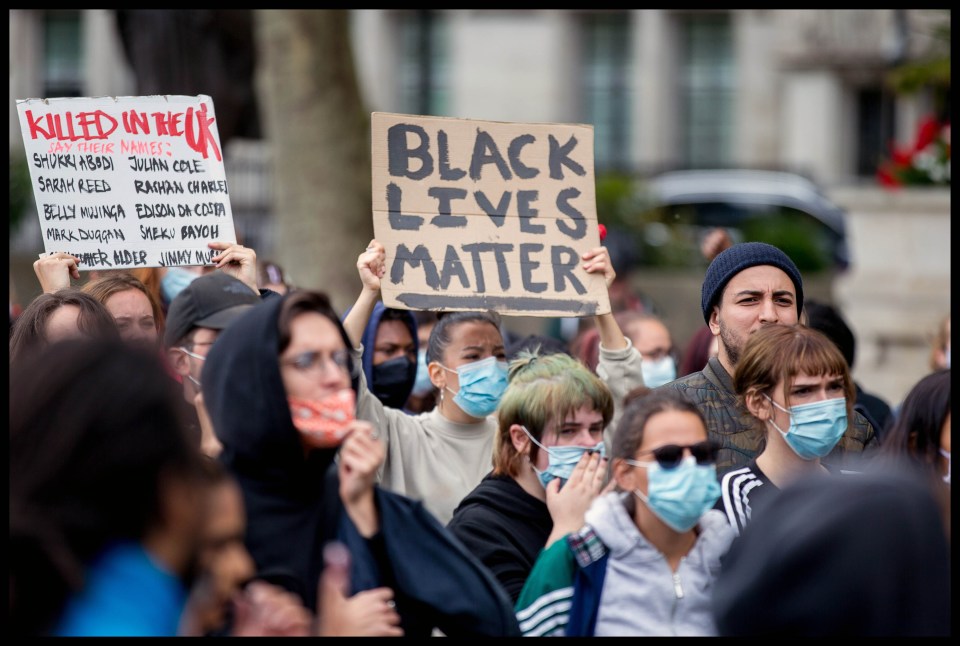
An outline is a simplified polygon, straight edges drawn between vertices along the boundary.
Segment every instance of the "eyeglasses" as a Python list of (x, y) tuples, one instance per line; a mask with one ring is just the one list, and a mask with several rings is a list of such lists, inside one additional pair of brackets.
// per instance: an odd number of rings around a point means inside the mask
[[(685, 449), (689, 449), (697, 464), (706, 465), (715, 463), (719, 446), (714, 442), (708, 440), (698, 443), (684, 446), (672, 444), (665, 445), (643, 453), (652, 453), (660, 467), (666, 469), (672, 469), (679, 465), (683, 458)], [(645, 464), (630, 460), (626, 461), (636, 466), (648, 466)]]
[(281, 365), (290, 365), (302, 372), (306, 372), (315, 367), (321, 366), (331, 359), (337, 369), (343, 372), (350, 373), (351, 365), (351, 360), (349, 350), (337, 350), (329, 354), (329, 359), (322, 352), (316, 351), (309, 351), (298, 354), (290, 359), (280, 361)]

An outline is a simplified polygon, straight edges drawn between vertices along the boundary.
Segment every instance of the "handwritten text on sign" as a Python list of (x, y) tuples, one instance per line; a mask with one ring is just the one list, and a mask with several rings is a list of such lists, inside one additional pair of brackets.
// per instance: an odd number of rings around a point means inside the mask
[(381, 295), (387, 307), (433, 310), (496, 310), (505, 314), (545, 316), (585, 316), (611, 311), (602, 274), (587, 274), (582, 268), (581, 253), (599, 246), (593, 167), (593, 129), (585, 125), (508, 123), (381, 113), (372, 113), (372, 182), (375, 237), (386, 247), (386, 273), (381, 282)]
[(207, 248), (208, 241), (236, 242), (236, 238), (212, 100), (207, 96), (167, 96), (29, 99), (16, 102), (46, 253), (64, 251), (80, 257), (80, 270), (208, 264), (217, 251)]

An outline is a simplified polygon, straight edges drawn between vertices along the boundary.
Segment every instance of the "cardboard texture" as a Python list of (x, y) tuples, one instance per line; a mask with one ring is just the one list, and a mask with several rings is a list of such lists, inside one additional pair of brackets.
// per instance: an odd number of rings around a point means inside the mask
[(44, 255), (60, 251), (78, 256), (80, 270), (211, 264), (210, 258), (220, 252), (206, 247), (209, 241), (237, 242), (212, 99), (208, 96), (166, 96), (26, 99), (16, 101), (45, 250)]
[(503, 315), (582, 317), (611, 311), (603, 274), (589, 274), (582, 269), (581, 254), (600, 245), (596, 208), (593, 160), (593, 128), (587, 125), (496, 122), (373, 112), (372, 117), (372, 181), (374, 234), (386, 249), (386, 275), (380, 280), (383, 303), (390, 308), (432, 310), (495, 310)]

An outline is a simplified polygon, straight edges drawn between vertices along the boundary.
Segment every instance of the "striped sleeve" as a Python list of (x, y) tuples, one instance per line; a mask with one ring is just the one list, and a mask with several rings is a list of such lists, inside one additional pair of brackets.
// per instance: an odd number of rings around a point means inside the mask
[(557, 540), (548, 548), (541, 552), (525, 583), (515, 606), (516, 613), (521, 632), (525, 636), (563, 636), (569, 620), (569, 614), (573, 593), (573, 584), (575, 569), (574, 558), (566, 540)]
[(751, 490), (764, 484), (748, 466), (728, 471), (721, 479), (721, 486), (723, 509), (732, 528), (739, 535), (750, 519), (751, 512), (749, 497)]

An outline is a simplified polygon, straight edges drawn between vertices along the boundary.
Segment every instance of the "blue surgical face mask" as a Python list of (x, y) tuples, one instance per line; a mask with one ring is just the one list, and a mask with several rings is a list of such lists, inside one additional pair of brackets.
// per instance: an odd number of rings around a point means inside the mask
[(444, 369), (459, 374), (459, 390), (454, 395), (453, 402), (469, 415), (479, 418), (486, 417), (494, 412), (506, 388), (508, 382), (507, 375), (508, 369), (506, 361), (499, 360), (492, 356), (482, 360), (463, 365), (454, 370), (441, 365)]
[(668, 469), (662, 468), (656, 461), (644, 462), (625, 460), (630, 465), (647, 468), (648, 490), (645, 496), (639, 489), (633, 492), (658, 518), (677, 532), (685, 532), (694, 527), (703, 514), (713, 507), (721, 494), (721, 490), (716, 475), (716, 466), (712, 464), (698, 465), (693, 455), (687, 455), (676, 467)]
[(593, 447), (573, 446), (560, 446), (546, 447), (536, 440), (525, 427), (521, 425), (521, 429), (525, 432), (532, 442), (548, 454), (548, 466), (543, 472), (532, 466), (545, 490), (551, 479), (561, 478), (561, 488), (569, 478), (572, 472), (584, 453), (589, 452), (599, 452), (602, 460), (605, 456), (605, 447), (603, 440)]
[(413, 396), (421, 397), (425, 396), (434, 388), (430, 378), (425, 348), (418, 351), (417, 369), (416, 376), (412, 392)]
[(167, 305), (171, 303), (177, 295), (199, 275), (180, 267), (169, 267), (161, 280), (161, 295)]
[(658, 360), (651, 360), (644, 358), (641, 363), (641, 369), (644, 385), (649, 388), (654, 388), (670, 382), (676, 379), (676, 366), (672, 356), (667, 355)]
[(785, 433), (772, 419), (768, 421), (784, 438), (788, 446), (804, 460), (812, 460), (824, 457), (834, 448), (847, 429), (847, 411), (845, 398), (830, 399), (791, 407), (788, 411), (768, 397), (764, 395), (775, 407), (790, 415), (790, 425)]

